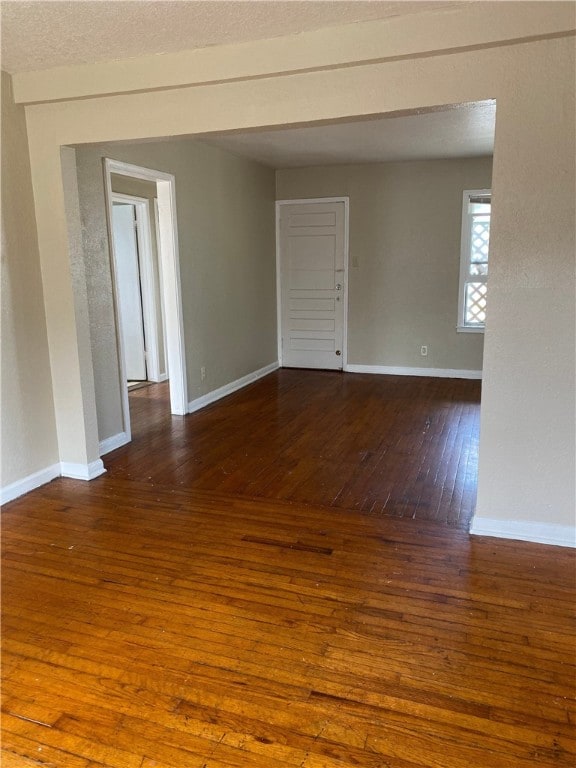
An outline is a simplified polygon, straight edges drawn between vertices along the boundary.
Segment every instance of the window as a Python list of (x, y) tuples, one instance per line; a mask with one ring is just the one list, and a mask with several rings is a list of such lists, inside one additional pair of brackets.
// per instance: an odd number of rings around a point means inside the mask
[(486, 312), (491, 206), (491, 190), (465, 190), (463, 197), (461, 252), (458, 319), (457, 331), (470, 332), (483, 332), (485, 327)]

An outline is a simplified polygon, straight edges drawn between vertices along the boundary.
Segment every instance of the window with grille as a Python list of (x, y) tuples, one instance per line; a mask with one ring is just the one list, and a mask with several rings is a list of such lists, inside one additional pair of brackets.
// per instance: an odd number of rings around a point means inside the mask
[(470, 332), (483, 332), (485, 326), (486, 316), (491, 206), (491, 190), (465, 190), (463, 197), (462, 228), (458, 330)]

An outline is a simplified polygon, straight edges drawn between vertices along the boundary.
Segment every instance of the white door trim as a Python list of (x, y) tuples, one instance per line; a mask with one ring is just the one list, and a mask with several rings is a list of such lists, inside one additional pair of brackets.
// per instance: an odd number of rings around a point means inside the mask
[(349, 259), (349, 197), (326, 197), (322, 198), (288, 199), (276, 201), (276, 282), (277, 316), (277, 346), (279, 367), (283, 367), (282, 354), (282, 309), (281, 300), (282, 296), (280, 254), (280, 221), (281, 205), (330, 203), (344, 203), (344, 259), (343, 332), (342, 355), (342, 370), (347, 371), (348, 351), (348, 295)]
[(116, 287), (114, 245), (111, 233), (113, 194), (111, 183), (112, 173), (155, 182), (157, 187), (159, 222), (158, 236), (161, 248), (158, 255), (160, 284), (162, 291), (167, 344), (166, 348), (169, 370), (171, 413), (177, 415), (186, 415), (188, 406), (182, 299), (181, 294), (175, 188), (175, 179), (174, 175), (110, 159), (104, 158), (104, 179), (109, 242), (112, 266), (113, 289), (116, 317), (116, 334), (119, 353), (119, 373), (122, 396), (123, 430), (130, 440), (131, 433), (128, 394), (126, 382), (123, 346), (118, 319), (118, 305)]
[[(156, 382), (160, 381), (160, 373), (158, 339), (158, 311), (156, 299), (156, 278), (154, 268), (151, 245), (151, 232), (149, 199), (113, 192), (112, 197), (112, 202), (134, 205), (136, 216), (136, 224), (140, 281), (141, 283), (143, 321), (144, 325), (147, 376), (148, 380)], [(111, 255), (115, 258), (115, 254)]]
[(156, 240), (156, 249), (158, 265), (159, 294), (160, 298), (160, 314), (162, 318), (163, 346), (164, 353), (161, 367), (164, 372), (160, 374), (159, 381), (164, 381), (168, 379), (167, 343), (164, 298), (164, 293), (162, 277), (162, 273), (160, 269), (161, 254), (160, 231), (158, 204), (158, 199), (154, 197), (154, 216)]

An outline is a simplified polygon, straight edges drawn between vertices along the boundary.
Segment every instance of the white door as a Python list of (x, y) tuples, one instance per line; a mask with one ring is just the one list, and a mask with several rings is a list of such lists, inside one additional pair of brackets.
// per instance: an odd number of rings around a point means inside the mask
[(116, 285), (118, 297), (120, 328), (123, 340), (126, 376), (129, 381), (144, 381), (147, 377), (140, 275), (136, 230), (135, 207), (129, 204), (113, 204), (113, 231), (116, 262)]
[(280, 205), (279, 228), (281, 313), (282, 365), (288, 367), (331, 369), (342, 369), (345, 337), (346, 299), (346, 247), (345, 204), (342, 200), (321, 202), (300, 202)]

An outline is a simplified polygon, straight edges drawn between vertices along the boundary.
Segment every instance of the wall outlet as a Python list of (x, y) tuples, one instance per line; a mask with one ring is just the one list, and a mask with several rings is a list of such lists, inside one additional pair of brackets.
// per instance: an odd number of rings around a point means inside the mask
[(422, 345), (421, 348), (420, 352), (421, 356), (427, 356), (428, 354), (428, 346), (426, 345)]
[(200, 368), (201, 380), (204, 381), (206, 377), (206, 370), (205, 366), (203, 366)]

